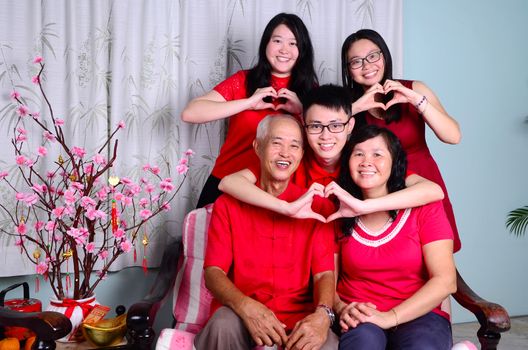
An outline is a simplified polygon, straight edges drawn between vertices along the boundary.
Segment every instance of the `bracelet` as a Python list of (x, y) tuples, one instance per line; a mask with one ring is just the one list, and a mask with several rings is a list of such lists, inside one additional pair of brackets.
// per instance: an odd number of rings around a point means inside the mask
[(425, 95), (424, 94), (422, 98), (415, 106), (415, 107), (421, 115), (422, 114), (425, 112), (425, 107), (423, 111), (421, 110), (420, 109), (421, 105), (425, 102), (429, 102), (428, 101)]
[(394, 327), (396, 330), (399, 324), (398, 319), (398, 317), (396, 311), (393, 309), (391, 309), (391, 310), (394, 314), (396, 321), (396, 325)]
[(327, 314), (329, 318), (330, 322), (330, 326), (331, 328), (335, 321), (335, 315), (332, 308), (325, 304), (321, 304), (317, 305), (316, 309), (318, 308), (322, 308)]

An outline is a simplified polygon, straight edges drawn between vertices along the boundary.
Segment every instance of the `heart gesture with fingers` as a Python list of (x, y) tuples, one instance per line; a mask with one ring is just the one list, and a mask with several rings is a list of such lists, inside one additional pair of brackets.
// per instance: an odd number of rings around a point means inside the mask
[(388, 94), (392, 91), (394, 94), (391, 100), (385, 103), (385, 110), (396, 104), (403, 103), (410, 103), (416, 105), (422, 97), (419, 93), (402, 85), (400, 82), (391, 80), (386, 80), (383, 87), (384, 94)]

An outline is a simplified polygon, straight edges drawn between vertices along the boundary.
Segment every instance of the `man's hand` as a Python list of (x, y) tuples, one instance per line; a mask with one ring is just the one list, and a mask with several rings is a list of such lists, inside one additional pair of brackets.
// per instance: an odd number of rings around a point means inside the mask
[(307, 316), (303, 319), (297, 322), (289, 337), (286, 347), (287, 350), (298, 350), (303, 349), (318, 350), (325, 343), (330, 325), (330, 321), (327, 312), (318, 307), (315, 312)]
[(288, 340), (285, 330), (286, 325), (282, 324), (276, 317), (274, 313), (264, 305), (252, 298), (246, 297), (241, 303), (239, 310), (239, 314), (255, 343), (260, 346), (264, 345), (271, 346), (275, 344), (283, 346)]

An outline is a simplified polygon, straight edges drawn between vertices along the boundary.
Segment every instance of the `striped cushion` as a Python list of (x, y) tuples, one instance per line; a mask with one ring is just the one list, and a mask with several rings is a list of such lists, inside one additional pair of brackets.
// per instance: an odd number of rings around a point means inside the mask
[(210, 306), (212, 299), (210, 292), (206, 289), (203, 277), (203, 266), (207, 241), (207, 232), (212, 211), (212, 204), (205, 207), (193, 210), (184, 219), (182, 236), (183, 252), (180, 257), (177, 276), (174, 288), (173, 303), (173, 314), (176, 320), (176, 329), (187, 331), (193, 333), (198, 333), (203, 327), (209, 318)]

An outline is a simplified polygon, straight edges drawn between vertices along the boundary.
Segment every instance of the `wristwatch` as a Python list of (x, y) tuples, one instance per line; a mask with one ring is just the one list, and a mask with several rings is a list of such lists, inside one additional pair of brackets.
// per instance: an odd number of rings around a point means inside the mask
[(335, 321), (335, 313), (334, 313), (332, 308), (325, 304), (320, 304), (315, 308), (322, 308), (327, 314), (329, 318), (330, 322), (330, 327), (332, 327)]

